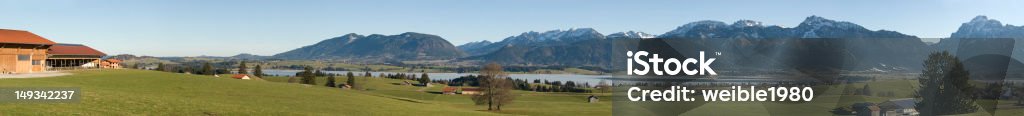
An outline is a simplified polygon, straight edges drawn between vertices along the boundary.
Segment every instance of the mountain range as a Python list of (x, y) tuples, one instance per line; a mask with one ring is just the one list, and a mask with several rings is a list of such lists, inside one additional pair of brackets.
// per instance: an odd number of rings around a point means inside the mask
[(374, 34), (365, 36), (353, 33), (325, 40), (312, 45), (307, 46), (274, 55), (271, 57), (283, 59), (341, 59), (358, 61), (363, 62), (377, 62), (393, 60), (442, 60), (458, 58), (466, 56), (466, 54), (458, 49), (446, 40), (438, 36), (434, 35), (411, 32), (407, 32), (397, 35), (386, 35)]
[[(964, 24), (948, 38), (933, 45), (926, 44), (914, 36), (886, 30), (870, 30), (851, 22), (832, 20), (817, 16), (809, 16), (796, 27), (785, 27), (773, 25), (765, 25), (758, 21), (742, 20), (729, 24), (719, 21), (699, 21), (685, 24), (663, 34), (657, 35), (633, 31), (620, 32), (605, 35), (591, 28), (576, 28), (539, 32), (531, 31), (508, 37), (496, 42), (487, 41), (471, 42), (455, 47), (440, 36), (410, 32), (397, 35), (383, 35), (375, 34), (368, 36), (349, 34), (325, 40), (318, 43), (275, 55), (272, 58), (291, 59), (338, 59), (370, 61), (391, 60), (449, 60), (453, 62), (466, 61), (482, 61), (516, 65), (542, 65), (583, 66), (612, 67), (617, 61), (612, 59), (615, 47), (627, 47), (640, 48), (642, 44), (635, 44), (654, 38), (660, 38), (679, 46), (678, 50), (715, 50), (722, 53), (725, 67), (755, 67), (785, 65), (792, 65), (794, 58), (778, 55), (808, 53), (816, 48), (842, 46), (834, 52), (844, 53), (836, 58), (854, 64), (844, 64), (840, 68), (856, 70), (902, 70), (920, 67), (920, 62), (928, 53), (940, 50), (950, 50), (957, 47), (954, 41), (963, 38), (1024, 38), (1024, 26), (1003, 25), (998, 21), (983, 16), (979, 16)], [(1024, 53), (1024, 49), (1014, 49), (1014, 53)], [(1024, 58), (1024, 54), (1020, 55), (1014, 54), (1015, 59)], [(1016, 44), (1017, 48), (1023, 48), (1024, 44)]]

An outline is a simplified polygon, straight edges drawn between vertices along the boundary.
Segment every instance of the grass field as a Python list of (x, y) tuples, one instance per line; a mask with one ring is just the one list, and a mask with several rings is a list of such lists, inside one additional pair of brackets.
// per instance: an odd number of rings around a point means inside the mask
[[(496, 113), (507, 114), (536, 115), (611, 115), (611, 111), (610, 93), (557, 93), (543, 92), (521, 91), (514, 91), (518, 95), (513, 104), (503, 107), (503, 110)], [(439, 94), (444, 85), (435, 84), (433, 87), (423, 87), (407, 85), (399, 85), (405, 81), (413, 83), (416, 81), (379, 78), (356, 77), (357, 85), (360, 84), (368, 90), (358, 92), (370, 95), (407, 99), (411, 101), (442, 105), (472, 111), (481, 111), (486, 110), (486, 106), (479, 106), (474, 104), (468, 95), (449, 95)], [(586, 98), (591, 95), (594, 95), (605, 101), (597, 103), (588, 103)], [(268, 77), (264, 80), (275, 82), (287, 82), (287, 77)], [(340, 84), (346, 82), (346, 77), (336, 77), (336, 83)], [(319, 86), (326, 82), (326, 78), (319, 77), (317, 81)]]
[[(21, 79), (0, 79), (0, 87), (81, 87), (82, 100), (78, 103), (0, 103), (0, 115), (136, 115), (140, 114), (155, 115), (334, 115), (504, 115), (512, 114), (519, 115), (611, 115), (611, 103), (606, 101), (599, 103), (586, 103), (585, 98), (592, 94), (562, 93), (543, 93), (523, 91), (515, 91), (520, 95), (513, 104), (503, 107), (503, 111), (497, 112), (486, 111), (486, 106), (474, 105), (467, 95), (450, 95), (436, 94), (445, 86), (423, 87), (395, 84), (406, 80), (374, 78), (359, 78), (359, 82), (369, 90), (356, 91), (322, 86), (325, 78), (319, 78), (319, 84), (315, 86), (290, 83), (284, 83), (288, 79), (283, 77), (269, 77), (264, 81), (230, 79), (226, 76), (216, 77), (200, 75), (192, 75), (140, 70), (93, 70), (91, 71), (77, 71), (72, 75), (57, 77)], [(344, 83), (345, 78), (339, 76), (338, 83)], [(603, 99), (607, 99), (608, 94), (598, 94)]]
[(0, 104), (0, 115), (135, 115), (139, 114), (160, 115), (333, 115), (495, 115), (496, 113), (469, 110), (453, 107), (446, 104), (412, 102), (392, 97), (385, 97), (361, 92), (316, 86), (260, 81), (253, 81), (214, 77), (138, 70), (102, 70), (98, 71), (80, 71), (68, 76), (24, 79), (0, 79), (0, 87), (80, 87), (82, 98), (80, 103), (8, 103)]
[[(448, 95), (438, 94), (444, 85), (425, 87), (402, 85), (403, 81), (415, 82), (410, 80), (358, 77), (356, 82), (367, 90), (350, 90), (325, 87), (326, 78), (317, 78), (318, 85), (307, 85), (287, 83), (287, 77), (266, 77), (264, 81), (231, 79), (226, 75), (218, 77), (139, 70), (92, 70), (90, 71), (78, 71), (71, 75), (58, 77), (15, 79), (0, 79), (0, 87), (81, 87), (83, 99), (78, 103), (0, 103), (0, 115), (136, 115), (140, 114), (163, 115), (361, 115), (553, 115), (612, 115), (611, 95), (607, 93), (559, 93), (520, 91), (513, 91), (518, 95), (516, 100), (499, 112), (486, 111), (486, 107), (473, 104), (468, 95)], [(681, 113), (685, 115), (762, 115), (766, 114), (781, 115), (833, 115), (827, 111), (838, 106), (846, 106), (853, 103), (866, 101), (878, 103), (889, 99), (910, 97), (917, 85), (915, 80), (881, 80), (881, 81), (828, 86), (828, 90), (811, 102), (797, 103), (755, 102), (707, 102), (707, 104), (668, 104), (671, 106), (695, 108)], [(891, 91), (897, 93), (896, 97), (861, 96), (857, 95), (839, 95), (844, 87), (861, 87), (869, 83), (874, 92)], [(1024, 114), (1024, 108), (1005, 108), (996, 110), (996, 115), (1011, 115)], [(595, 95), (603, 100), (598, 103), (586, 103), (586, 96)], [(966, 115), (989, 115), (984, 110)], [(346, 77), (337, 77), (337, 84), (345, 83)], [(738, 112), (723, 112), (722, 108)], [(1011, 101), (999, 101), (1002, 105)], [(627, 103), (620, 107), (632, 107)], [(634, 112), (645, 113), (643, 109)]]
[[(626, 101), (616, 101), (616, 111), (622, 111), (629, 114), (652, 115), (695, 115), (699, 116), (714, 115), (722, 115), (726, 116), (741, 115), (778, 115), (785, 116), (798, 115), (803, 116), (808, 115), (812, 116), (833, 115), (830, 111), (834, 108), (842, 106), (849, 106), (854, 103), (865, 102), (880, 103), (891, 99), (908, 98), (912, 97), (919, 85), (916, 80), (895, 79), (891, 80), (882, 80), (871, 82), (832, 85), (828, 86), (818, 86), (814, 88), (817, 92), (824, 92), (819, 95), (809, 102), (703, 102), (699, 101), (683, 102), (663, 102), (639, 104), (633, 103)], [(842, 95), (843, 89), (850, 87), (861, 88), (866, 84), (868, 84), (873, 92), (884, 92), (891, 91), (897, 94), (893, 97), (872, 96), (854, 95)], [(1000, 100), (997, 104), (1002, 107), (994, 110), (995, 116), (1019, 116), (1024, 115), (1024, 108), (1018, 107), (1004, 107), (1007, 106), (1013, 106), (1014, 101)], [(978, 116), (988, 116), (992, 114), (980, 108), (978, 112), (959, 115)], [(984, 100), (979, 100), (975, 102), (980, 104)], [(625, 90), (616, 90), (623, 93)], [(701, 99), (699, 95), (697, 99)]]

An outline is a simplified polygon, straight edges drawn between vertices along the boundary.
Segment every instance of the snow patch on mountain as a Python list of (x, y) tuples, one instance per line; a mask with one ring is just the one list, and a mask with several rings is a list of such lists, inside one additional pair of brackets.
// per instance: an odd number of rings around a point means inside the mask
[(543, 32), (539, 32), (531, 31), (522, 33), (516, 36), (511, 36), (498, 43), (513, 44), (530, 44), (536, 42), (562, 42), (569, 43), (578, 41), (582, 40), (593, 39), (603, 39), (606, 37), (595, 30), (591, 28), (571, 28), (567, 30), (552, 30)]
[(986, 16), (977, 16), (970, 21), (961, 25), (957, 32), (951, 33), (951, 38), (1019, 38), (1024, 37), (1024, 26), (1016, 26), (1008, 24), (1004, 25), (999, 21), (994, 19), (990, 19)]
[(763, 27), (762, 22), (750, 20), (740, 20), (738, 21), (737, 21), (730, 26), (734, 27)]
[(642, 32), (634, 31), (628, 31), (626, 32), (620, 32), (611, 34), (606, 36), (606, 38), (654, 38), (657, 36), (655, 35)]
[(686, 24), (682, 26), (677, 27), (675, 30), (667, 32), (661, 36), (680, 35), (684, 35), (688, 33), (693, 29), (697, 27), (716, 28), (723, 27), (727, 27), (727, 25), (723, 22), (719, 21), (707, 20), (702, 20), (704, 21), (699, 21)]

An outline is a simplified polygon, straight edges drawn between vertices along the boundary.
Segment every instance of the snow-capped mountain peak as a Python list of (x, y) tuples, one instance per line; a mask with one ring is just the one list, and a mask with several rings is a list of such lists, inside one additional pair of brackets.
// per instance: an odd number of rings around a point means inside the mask
[(733, 27), (758, 27), (763, 26), (762, 23), (762, 22), (750, 20), (739, 20), (732, 24)]
[(351, 42), (356, 40), (357, 39), (364, 38), (365, 36), (354, 33), (348, 33), (350, 34), (345, 34), (345, 35), (333, 38), (331, 39), (337, 40), (345, 41), (340, 43), (342, 44), (346, 44), (351, 43)]
[(806, 18), (798, 27), (820, 28), (823, 27), (834, 27), (844, 29), (863, 29), (863, 27), (859, 25), (853, 23), (842, 21), (836, 21), (824, 18), (819, 16), (813, 15), (811, 16)]
[(990, 19), (986, 16), (984, 15), (981, 15), (977, 16), (970, 21), (970, 23), (979, 22), (996, 21), (991, 19)]
[(493, 42), (486, 40), (482, 40), (484, 41), (471, 42), (461, 45), (457, 46), (455, 46), (461, 50), (465, 50), (476, 49), (484, 47), (488, 45), (493, 44)]
[(514, 36), (509, 37), (502, 41), (506, 43), (525, 43), (547, 41), (553, 41), (574, 42), (579, 40), (592, 39), (605, 39), (604, 35), (591, 28), (571, 28), (567, 30), (556, 29), (558, 30), (551, 30), (543, 32), (538, 32), (532, 31), (521, 33), (520, 35)]
[(362, 38), (363, 36), (364, 35), (360, 35), (355, 33), (348, 33), (350, 34), (346, 34), (340, 37), (350, 38), (348, 39), (353, 39)]
[(986, 27), (999, 27), (1003, 26), (1001, 22), (997, 20), (987, 18), (989, 17), (982, 15), (980, 16), (978, 16), (972, 19), (970, 22), (964, 23), (964, 25), (973, 27), (977, 27), (981, 28)]
[(990, 19), (986, 16), (982, 15), (974, 18), (969, 22), (963, 23), (958, 30), (951, 35), (952, 38), (1013, 38), (1017, 37), (1024, 36), (1024, 26), (1016, 26), (1008, 24), (1004, 25), (999, 21), (994, 19)]
[(760, 22), (751, 20), (740, 20), (728, 25), (719, 21), (711, 21), (707, 20), (690, 23), (678, 27), (673, 30), (657, 36), (661, 38), (804, 38), (845, 37), (854, 38), (865, 37), (888, 38), (899, 38), (914, 37), (890, 31), (871, 31), (859, 25), (850, 22), (830, 20), (819, 16), (809, 16), (796, 27), (784, 27), (773, 25), (767, 26)]
[(606, 36), (608, 38), (654, 38), (657, 36), (655, 35), (642, 32), (634, 31), (628, 31), (626, 32), (620, 32), (611, 34)]
[(703, 21), (699, 21), (685, 24), (685, 25), (677, 27), (675, 30), (670, 31), (663, 34), (661, 35), (684, 35), (689, 32), (693, 29), (699, 27), (712, 29), (722, 27), (726, 27), (727, 25), (723, 22), (719, 21), (707, 20), (701, 20)]
[(802, 38), (817, 38), (826, 37), (829, 35), (827, 34), (824, 36), (820, 35), (821, 31), (834, 31), (835, 29), (851, 31), (857, 30), (866, 31), (871, 31), (859, 25), (850, 22), (830, 20), (816, 15), (811, 15), (813, 16), (808, 17), (800, 24), (795, 28), (795, 32)]

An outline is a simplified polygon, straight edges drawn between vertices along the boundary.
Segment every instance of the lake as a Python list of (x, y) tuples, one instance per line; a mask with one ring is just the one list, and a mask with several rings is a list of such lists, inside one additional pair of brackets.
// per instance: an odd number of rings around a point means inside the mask
[[(531, 82), (534, 80), (563, 81), (562, 82), (568, 81), (572, 81), (578, 83), (589, 83), (590, 85), (594, 85), (598, 84), (602, 80), (606, 80), (607, 83), (612, 83), (611, 79), (613, 75), (590, 75), (568, 74), (509, 74), (510, 78), (517, 79), (522, 79)], [(439, 80), (441, 79), (448, 80), (468, 75), (476, 75), (476, 73), (427, 73), (432, 80)], [(303, 70), (285, 70), (271, 69), (263, 70), (265, 74), (271, 75), (284, 76), (294, 76), (296, 72), (300, 72)], [(375, 77), (381, 74), (391, 74), (402, 73), (400, 72), (369, 72)], [(341, 74), (345, 74), (350, 71), (322, 71), (325, 73)], [(357, 75), (361, 75), (366, 72), (358, 72), (352, 72)], [(416, 74), (417, 77), (423, 73), (405, 73), (408, 74)]]
[[(517, 79), (522, 79), (531, 82), (535, 80), (562, 81), (562, 82), (571, 81), (578, 83), (589, 83), (591, 86), (596, 85), (603, 80), (610, 84), (626, 84), (640, 82), (652, 82), (649, 80), (645, 81), (641, 80), (633, 80), (638, 78), (625, 76), (615, 77), (612, 75), (590, 75), (568, 74), (509, 74), (510, 78)], [(768, 82), (768, 83), (806, 80), (808, 79), (795, 79), (787, 76), (767, 75), (734, 76), (728, 76), (720, 75), (714, 78), (697, 78), (687, 83), (694, 84), (721, 83), (724, 84), (755, 84)], [(439, 80), (441, 79), (448, 80), (468, 75), (474, 75), (477, 73), (426, 73), (434, 80)], [(268, 75), (287, 76), (294, 76), (296, 72), (300, 72), (303, 70), (290, 70), (268, 69), (263, 72)], [(391, 74), (402, 73), (400, 72), (369, 72), (376, 77), (382, 74)], [(323, 71), (324, 73), (341, 74), (345, 74), (350, 71)], [(352, 72), (357, 75), (361, 75), (366, 72), (358, 72)], [(408, 74), (415, 74), (418, 76), (423, 73), (405, 73)]]

